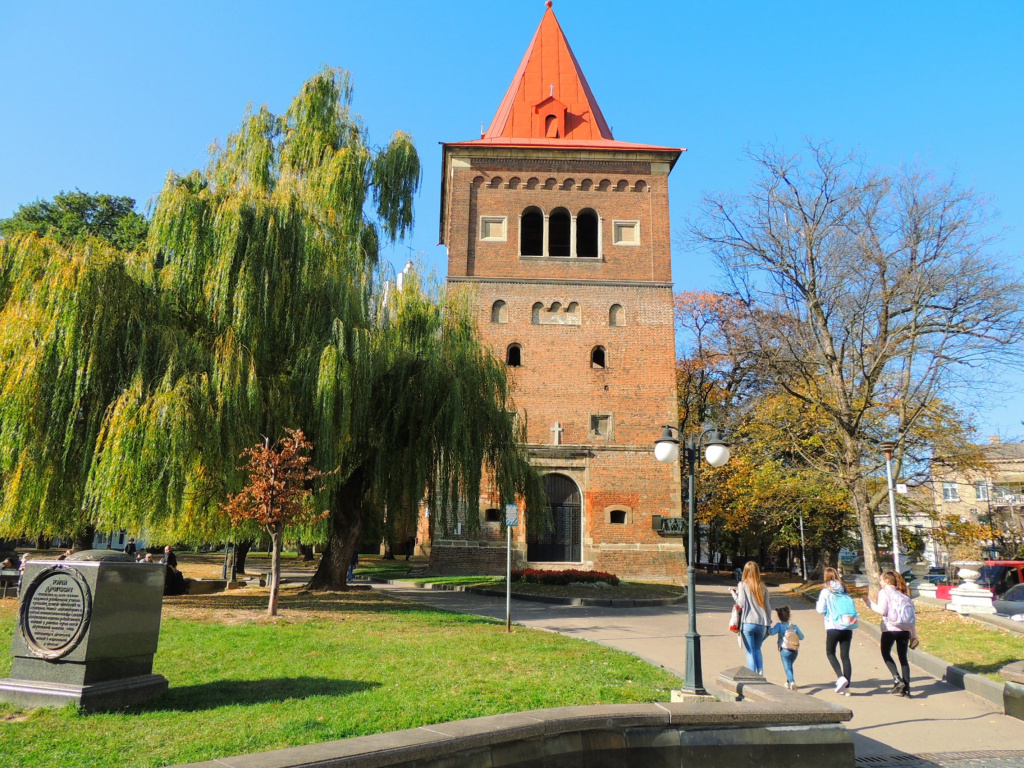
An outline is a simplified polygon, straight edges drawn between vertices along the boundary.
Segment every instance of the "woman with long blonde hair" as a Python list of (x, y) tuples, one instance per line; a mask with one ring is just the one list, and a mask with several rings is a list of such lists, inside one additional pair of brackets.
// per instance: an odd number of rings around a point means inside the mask
[(737, 606), (741, 609), (741, 637), (746, 655), (746, 667), (763, 676), (763, 657), (761, 647), (771, 627), (771, 615), (772, 611), (768, 591), (762, 579), (760, 570), (756, 562), (748, 561), (743, 568), (742, 579), (738, 587), (730, 590)]

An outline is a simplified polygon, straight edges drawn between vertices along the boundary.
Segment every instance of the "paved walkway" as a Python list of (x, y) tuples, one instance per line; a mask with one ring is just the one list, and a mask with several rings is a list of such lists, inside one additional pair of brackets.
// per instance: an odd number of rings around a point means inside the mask
[[(931, 677), (913, 667), (913, 699), (887, 695), (892, 682), (879, 653), (877, 644), (863, 632), (855, 632), (851, 653), (853, 680), (849, 698), (834, 694), (835, 677), (824, 654), (825, 632), (821, 618), (805, 600), (793, 597), (773, 600), (775, 608), (787, 603), (793, 611), (793, 619), (807, 635), (795, 666), (796, 679), (801, 691), (850, 708), (855, 714), (848, 726), (853, 735), (860, 765), (1024, 765), (1024, 722), (1000, 714), (989, 702)], [(685, 668), (686, 605), (627, 609), (560, 606), (513, 600), (512, 621), (523, 626), (580, 637), (635, 654), (682, 677)], [(704, 686), (714, 689), (719, 671), (745, 664), (736, 636), (726, 629), (732, 604), (725, 585), (698, 585), (699, 631), (702, 637)], [(434, 591), (394, 585), (374, 585), (384, 593), (443, 609), (505, 619), (505, 600), (459, 592)], [(786, 678), (772, 637), (764, 645), (767, 680), (783, 684)], [(988, 752), (981, 763), (940, 760), (936, 753), (982, 752)], [(886, 761), (881, 756), (928, 754), (929, 762)]]

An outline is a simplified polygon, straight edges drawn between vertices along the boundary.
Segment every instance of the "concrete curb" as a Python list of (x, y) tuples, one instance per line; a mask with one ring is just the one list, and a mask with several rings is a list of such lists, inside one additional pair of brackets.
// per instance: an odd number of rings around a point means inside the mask
[[(626, 599), (594, 598), (574, 598), (512, 593), (512, 599), (558, 605), (592, 607), (634, 608), (672, 606), (686, 602), (686, 593), (674, 598)], [(374, 577), (369, 577), (368, 582), (442, 591), (464, 592), (489, 597), (506, 597), (506, 591), (461, 585), (430, 583), (419, 584), (404, 580), (391, 580)]]
[[(1002, 710), (1004, 706), (1004, 683), (995, 681), (981, 675), (970, 672), (923, 651), (910, 649), (907, 654), (910, 662), (924, 670), (930, 675), (987, 700)], [(878, 643), (881, 637), (881, 627), (862, 620), (858, 626)]]

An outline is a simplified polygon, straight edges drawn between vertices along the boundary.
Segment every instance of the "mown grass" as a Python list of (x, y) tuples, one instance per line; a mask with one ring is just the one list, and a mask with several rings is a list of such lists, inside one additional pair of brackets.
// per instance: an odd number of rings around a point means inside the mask
[[(583, 641), (519, 628), (509, 635), (501, 622), (431, 610), (366, 591), (320, 595), (285, 589), (278, 620), (265, 618), (266, 590), (244, 590), (216, 595), (167, 598), (155, 671), (169, 678), (171, 688), (163, 699), (123, 712), (86, 715), (69, 708), (26, 712), (0, 705), (0, 751), (7, 766), (51, 767), (161, 766), (414, 727), (437, 722), (536, 708), (599, 703), (665, 701), (678, 679), (631, 656)], [(16, 600), (0, 600), (0, 644), (9, 643), (15, 624)], [(0, 656), (0, 677), (10, 673), (10, 656)]]
[[(984, 675), (994, 680), (1001, 681), (998, 671), (1004, 665), (1024, 658), (1024, 638), (996, 628), (962, 617), (958, 614), (935, 605), (926, 605), (919, 601), (915, 601), (920, 649), (970, 672)], [(857, 605), (860, 620), (880, 625), (881, 617), (869, 609), (865, 601), (867, 590), (853, 588), (851, 592)], [(798, 589), (806, 598), (815, 601), (821, 586), (816, 584)]]

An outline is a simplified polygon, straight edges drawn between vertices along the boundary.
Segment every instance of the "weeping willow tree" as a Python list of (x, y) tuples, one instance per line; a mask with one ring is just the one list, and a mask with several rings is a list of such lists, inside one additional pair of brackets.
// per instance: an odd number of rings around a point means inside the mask
[(412, 226), (412, 198), (420, 181), (419, 161), (409, 136), (398, 132), (379, 152), (369, 146), (365, 128), (350, 111), (351, 85), (346, 72), (326, 68), (307, 82), (284, 115), (249, 108), (238, 131), (213, 151), (205, 170), (169, 176), (155, 209), (149, 235), (149, 258), (155, 265), (154, 288), (175, 342), (163, 345), (165, 363), (158, 376), (140, 368), (106, 411), (84, 504), (104, 525), (155, 530), (194, 540), (224, 539), (230, 525), (219, 504), (242, 482), (234, 461), (243, 448), (265, 437), (276, 440), (289, 428), (304, 429), (316, 447), (316, 465), (334, 473), (320, 501), (332, 512), (322, 531), (301, 531), (302, 539), (327, 538), (325, 554), (312, 584), (319, 588), (341, 587), (365, 516), (385, 509), (390, 517), (413, 513), (425, 492), (433, 505), (477, 497), (485, 468), (509, 500), (518, 492), (533, 497), (539, 485), (519, 446), (503, 368), (478, 345), (466, 306), (442, 306), (413, 281), (391, 297), (381, 293), (378, 264), (379, 244), (403, 237)]
[(136, 377), (145, 378), (163, 367), (160, 310), (152, 268), (139, 255), (125, 255), (100, 239), (82, 240), (66, 245), (30, 234), (0, 240), (0, 533), (7, 536), (35, 535), (43, 537), (72, 534), (81, 545), (91, 541), (93, 520), (86, 507), (86, 490), (107, 408)]
[[(366, 332), (336, 336), (321, 358), (316, 397), (319, 432), (344, 436), (318, 448), (318, 462), (343, 469), (327, 491), (332, 535), (309, 587), (332, 588), (344, 583), (347, 568), (368, 515), (386, 513), (388, 527), (414, 524), (422, 498), (432, 511), (431, 526), (449, 528), (460, 505), (475, 509), (484, 483), (506, 503), (523, 499), (531, 509), (545, 509), (543, 485), (529, 462), (510, 396), (505, 367), (479, 342), (466, 294), (425, 293), (414, 274), (406, 280), (402, 290), (385, 297), (374, 325)], [(470, 530), (478, 521), (477, 515), (467, 515)]]

